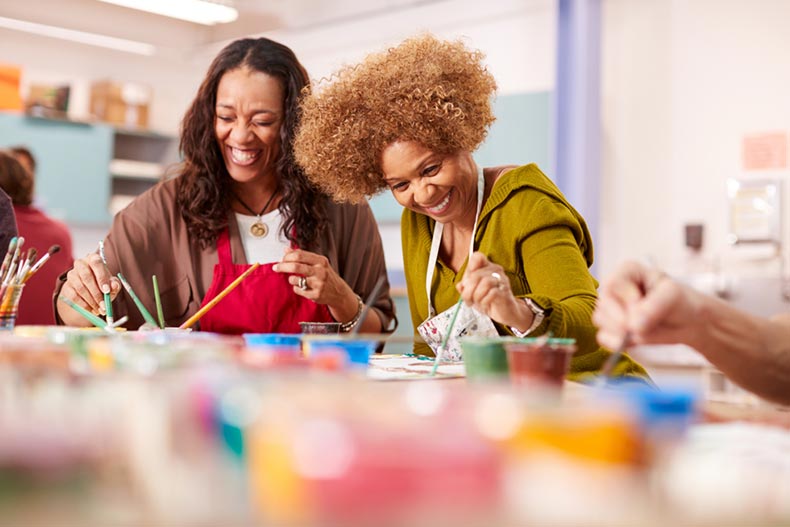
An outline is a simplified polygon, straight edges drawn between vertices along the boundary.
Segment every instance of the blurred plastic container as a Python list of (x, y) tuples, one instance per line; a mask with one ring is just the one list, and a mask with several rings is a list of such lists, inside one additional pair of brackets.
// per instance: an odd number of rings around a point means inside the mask
[(500, 337), (465, 337), (459, 340), (462, 348), (467, 380), (475, 381), (498, 380), (508, 377), (508, 365), (507, 356), (504, 346), (505, 339)]
[(327, 359), (341, 367), (360, 367), (367, 368), (370, 361), (370, 357), (377, 345), (376, 341), (330, 338), (311, 338), (305, 340), (306, 346), (306, 354), (311, 364), (327, 366)]
[(575, 339), (549, 338), (531, 338), (529, 339), (508, 339), (504, 344), (507, 354), (507, 359), (512, 383), (517, 386), (536, 387), (561, 387), (569, 368), (571, 357), (576, 350)]
[(252, 500), (259, 507), (264, 525), (386, 526), (481, 525), (500, 525), (502, 480), (499, 451), (478, 433), (470, 419), (468, 394), (464, 389), (459, 405), (467, 411), (454, 411), (449, 403), (451, 396), (429, 382), (416, 388), (408, 383), (374, 383), (326, 377), (291, 381), (282, 389), (264, 394), (260, 405), (268, 410), (260, 413), (257, 422), (246, 430)]
[(302, 343), (300, 335), (275, 333), (268, 333), (264, 334), (243, 334), (247, 350), (243, 357), (244, 362), (254, 366), (282, 366), (299, 364), (303, 363), (301, 347)]
[(265, 333), (261, 334), (244, 334), (243, 337), (247, 346), (253, 348), (260, 348), (281, 350), (290, 351), (301, 349), (301, 339), (300, 335), (275, 333)]

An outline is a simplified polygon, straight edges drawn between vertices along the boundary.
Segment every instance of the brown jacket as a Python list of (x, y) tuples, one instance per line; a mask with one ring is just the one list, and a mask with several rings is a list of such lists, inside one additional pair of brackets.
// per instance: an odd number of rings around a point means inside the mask
[[(172, 179), (161, 183), (140, 196), (116, 216), (110, 231), (105, 240), (105, 252), (110, 272), (115, 275), (120, 271), (152, 315), (156, 316), (151, 277), (157, 275), (165, 321), (168, 327), (178, 326), (198, 310), (213, 278), (214, 267), (218, 261), (216, 246), (203, 249), (189, 237), (186, 224), (176, 206), (176, 180)], [(329, 203), (327, 205), (328, 228), (316, 252), (327, 257), (335, 270), (362, 299), (366, 299), (380, 275), (387, 276), (380, 234), (368, 204), (356, 205)], [(121, 291), (113, 302), (114, 317), (129, 316), (126, 328), (137, 329), (145, 321), (125, 291)], [(388, 282), (374, 304), (385, 328), (392, 330), (395, 323), (394, 305), (390, 296)], [(229, 226), (232, 256), (235, 264), (247, 264), (235, 217), (229, 210)], [(57, 298), (65, 279), (65, 273), (59, 281), (53, 300)]]

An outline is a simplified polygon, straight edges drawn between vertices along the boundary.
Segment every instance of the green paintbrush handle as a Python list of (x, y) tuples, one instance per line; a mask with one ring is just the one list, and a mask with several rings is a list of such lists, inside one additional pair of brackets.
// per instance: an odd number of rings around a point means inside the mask
[(159, 327), (156, 321), (137, 296), (132, 289), (130, 285), (123, 276), (120, 272), (117, 275), (123, 286), (127, 292), (131, 297), (146, 322), (147, 323), (155, 327)]
[(59, 296), (59, 300), (63, 301), (65, 303), (94, 325), (95, 326), (100, 328), (104, 328), (107, 326), (106, 322), (99, 317), (88, 311), (83, 308), (69, 299), (63, 296)]

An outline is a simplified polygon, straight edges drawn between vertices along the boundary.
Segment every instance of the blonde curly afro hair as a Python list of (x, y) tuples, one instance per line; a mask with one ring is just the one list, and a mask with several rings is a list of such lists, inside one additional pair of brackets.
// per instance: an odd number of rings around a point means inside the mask
[(406, 40), (396, 47), (368, 56), (360, 65), (344, 67), (314, 88), (314, 93), (304, 95), (300, 125), (294, 141), (295, 158), (311, 181), (337, 201), (358, 202), (386, 188), (380, 166), (380, 158), (384, 148), (398, 140), (414, 141), (436, 152), (449, 154), (461, 151), (474, 151), (483, 141), (494, 118), (491, 103), (497, 84), (483, 64), (483, 53), (466, 48), (461, 41), (441, 41), (430, 34)]

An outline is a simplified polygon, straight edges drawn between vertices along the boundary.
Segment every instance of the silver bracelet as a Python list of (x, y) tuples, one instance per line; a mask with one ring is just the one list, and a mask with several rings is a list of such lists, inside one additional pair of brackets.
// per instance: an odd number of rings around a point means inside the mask
[(355, 327), (358, 323), (360, 319), (364, 307), (364, 303), (357, 294), (358, 308), (356, 313), (352, 319), (347, 322), (340, 324), (340, 332), (348, 332)]
[(533, 321), (529, 328), (523, 332), (514, 327), (510, 327), (511, 332), (518, 338), (524, 338), (538, 328), (545, 318), (545, 311), (533, 301), (529, 298), (522, 298), (533, 313)]

